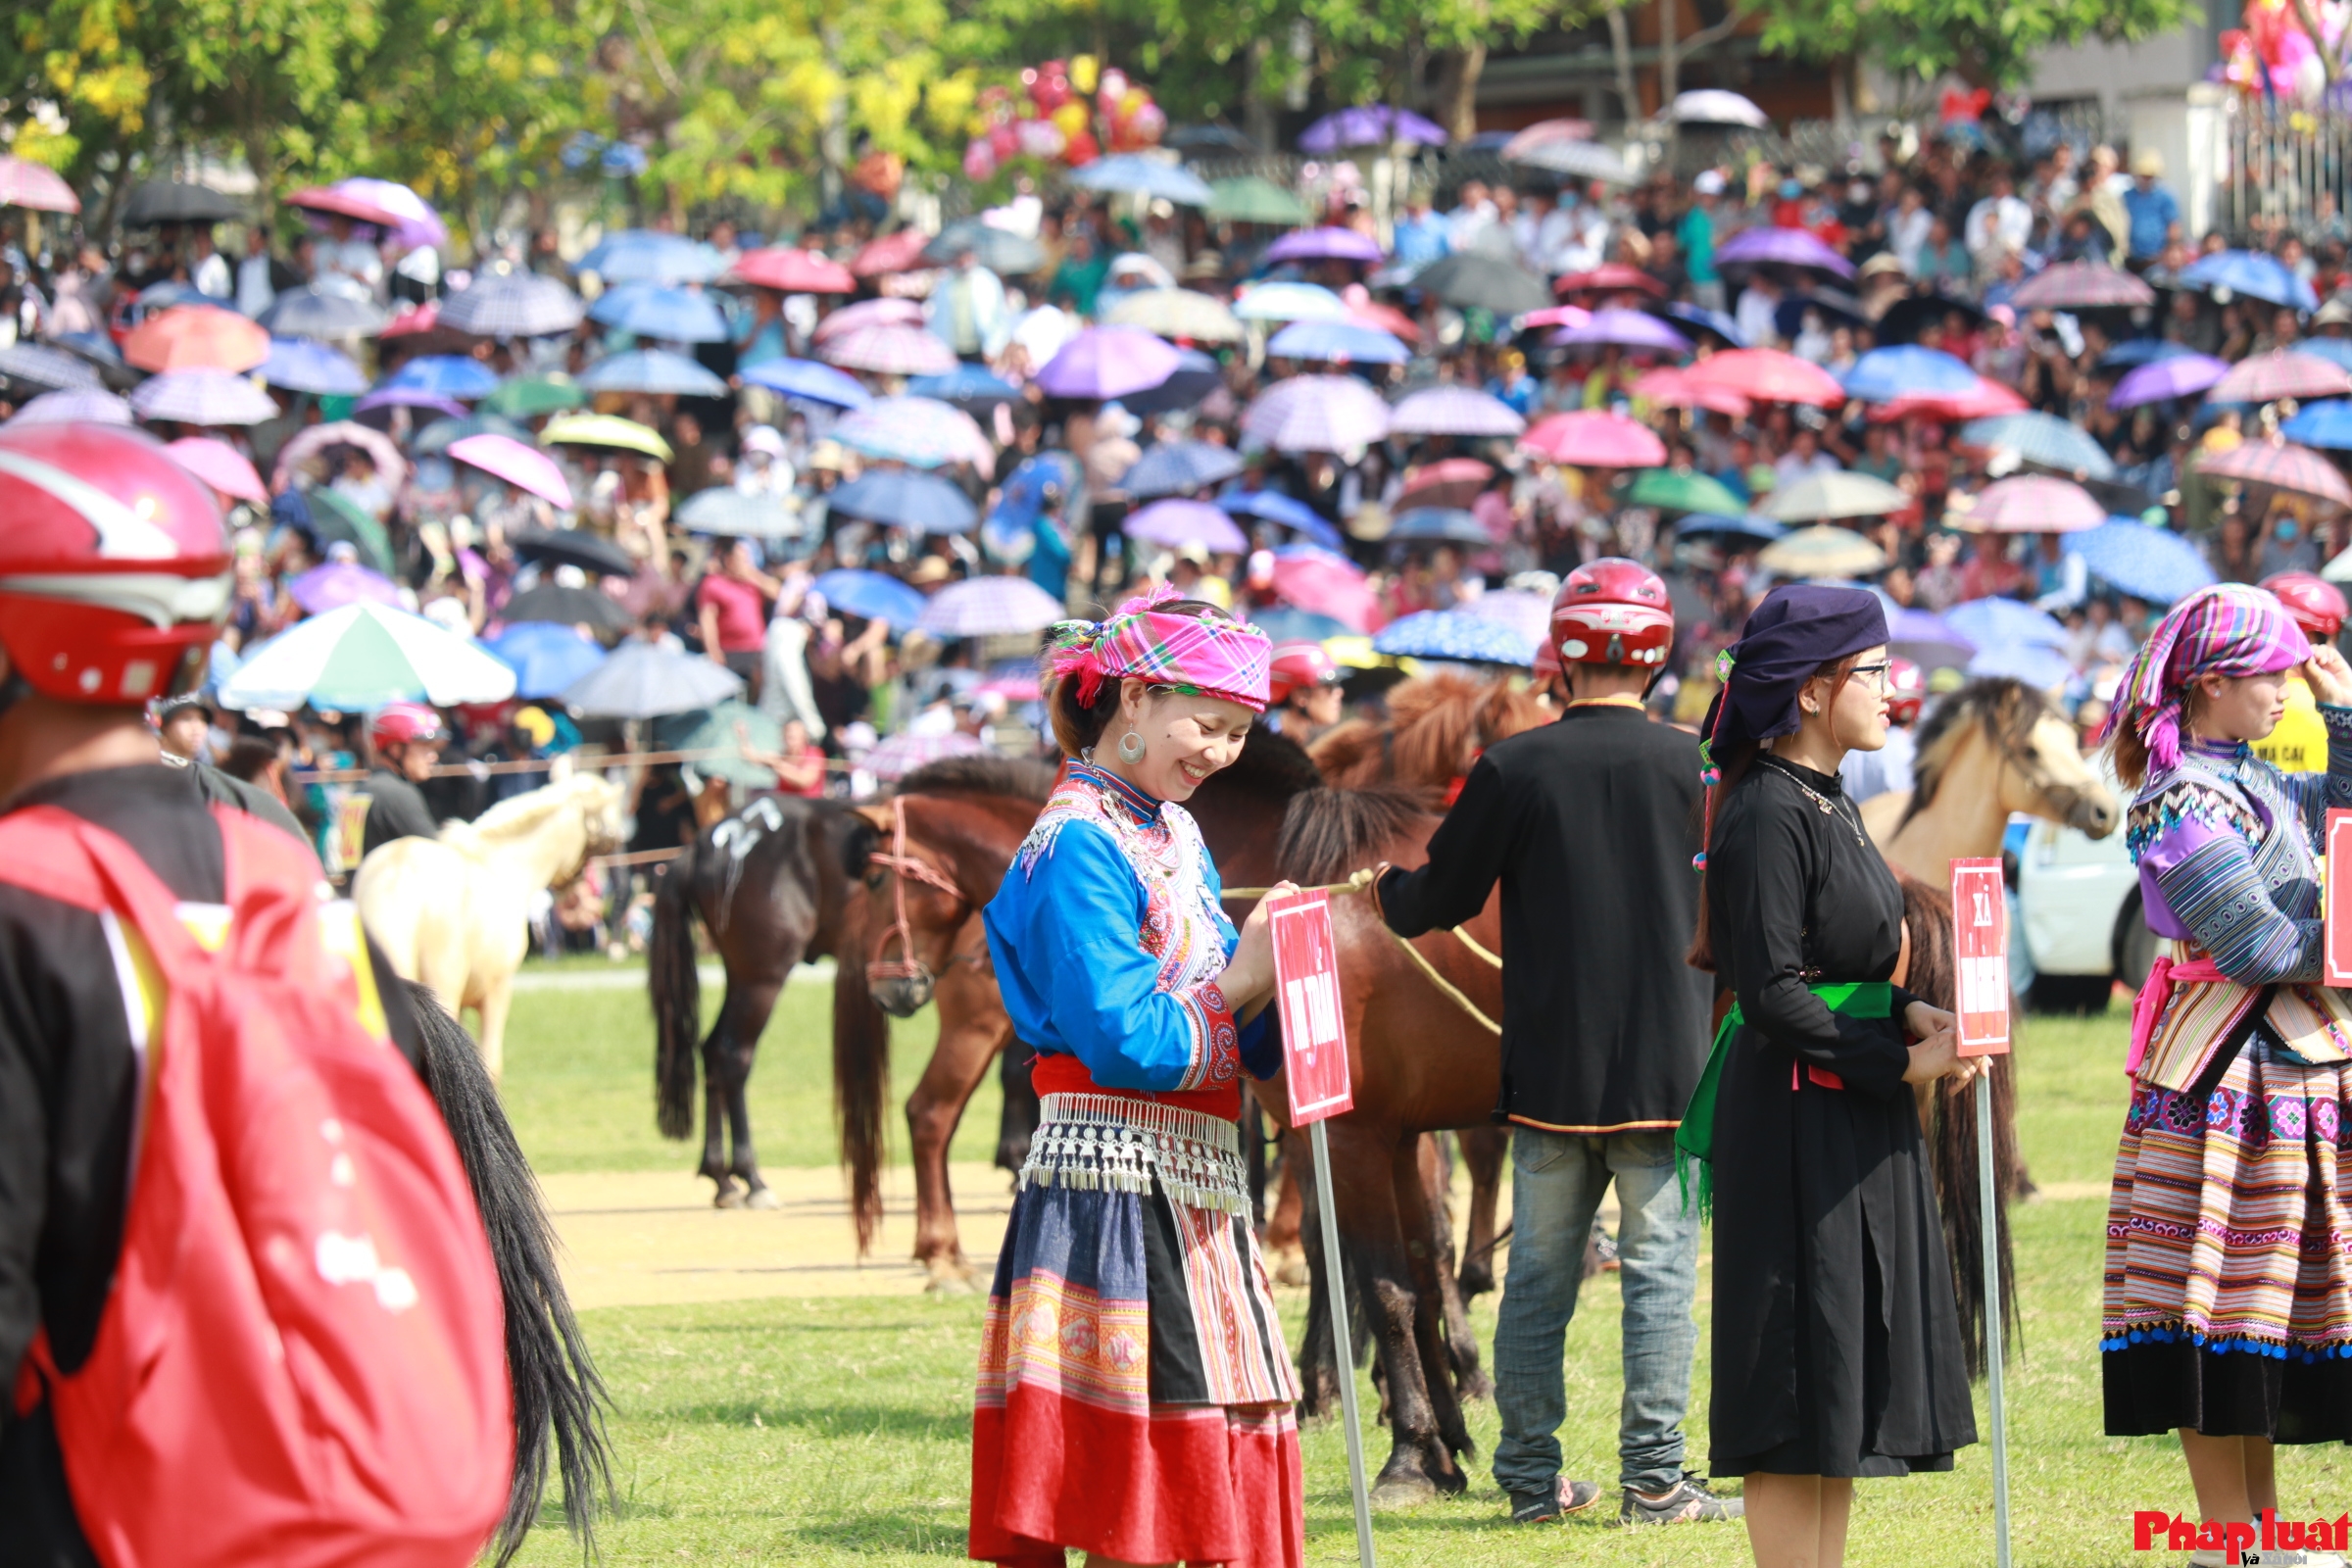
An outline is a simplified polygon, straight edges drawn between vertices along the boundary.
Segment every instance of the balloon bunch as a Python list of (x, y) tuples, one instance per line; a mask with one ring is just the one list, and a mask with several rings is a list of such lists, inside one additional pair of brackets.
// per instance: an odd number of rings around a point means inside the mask
[(1166, 117), (1148, 89), (1134, 83), (1119, 69), (1102, 69), (1093, 56), (1081, 55), (1068, 61), (1051, 60), (1022, 72), (1019, 92), (998, 85), (980, 93), (980, 126), (963, 153), (963, 172), (976, 182), (991, 179), (1005, 161), (1024, 156), (1076, 168), (1095, 161), (1105, 150), (1127, 152), (1154, 146), (1166, 129)]
[(2223, 79), (2246, 93), (2271, 95), (2305, 108), (2317, 104), (2326, 86), (2327, 72), (2320, 53), (2323, 48), (2340, 56), (2351, 7), (2345, 0), (2313, 0), (2313, 13), (2324, 36), (2316, 41), (2304, 30), (2291, 0), (2245, 0), (2242, 13), (2243, 28), (2225, 30), (2221, 35)]

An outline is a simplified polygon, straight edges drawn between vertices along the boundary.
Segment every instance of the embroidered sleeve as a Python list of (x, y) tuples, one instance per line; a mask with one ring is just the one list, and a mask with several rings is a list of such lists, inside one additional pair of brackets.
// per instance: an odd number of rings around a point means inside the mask
[(1238, 1029), (1232, 1011), (1217, 981), (1208, 981), (1168, 994), (1184, 1012), (1192, 1033), (1192, 1055), (1184, 1078), (1175, 1088), (1188, 1091), (1205, 1088), (1233, 1081), (1237, 1073), (1239, 1058)]
[(2277, 905), (2256, 864), (2254, 847), (2239, 835), (2199, 823), (2180, 824), (2149, 848), (2142, 861), (2143, 872), (2151, 871), (2169, 911), (2230, 979), (2249, 985), (2319, 978), (2321, 964), (2321, 921), (2293, 917)]
[(2267, 833), (2262, 819), (2237, 792), (2201, 778), (2178, 777), (2144, 790), (2130, 806), (2127, 821), (2127, 845), (2135, 863), (2141, 861), (2155, 845), (2185, 833), (2196, 843), (2217, 832), (2257, 844)]
[(2352, 808), (2352, 707), (2320, 706), (2316, 709), (2328, 736), (2328, 766), (2325, 773), (2281, 774), (2281, 783), (2306, 822), (2315, 850), (2321, 845), (2327, 809)]

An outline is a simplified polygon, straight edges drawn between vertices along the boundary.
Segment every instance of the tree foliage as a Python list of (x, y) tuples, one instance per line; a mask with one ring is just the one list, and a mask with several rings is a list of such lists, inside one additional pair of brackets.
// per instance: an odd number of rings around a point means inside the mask
[(2041, 50), (2094, 38), (2119, 42), (2138, 41), (2182, 24), (2203, 11), (2190, 0), (1756, 0), (1755, 8), (1765, 18), (1764, 47), (1771, 52), (1819, 62), (1855, 56), (1900, 77), (1929, 82), (1950, 72), (1977, 85), (2007, 88), (2026, 82)]

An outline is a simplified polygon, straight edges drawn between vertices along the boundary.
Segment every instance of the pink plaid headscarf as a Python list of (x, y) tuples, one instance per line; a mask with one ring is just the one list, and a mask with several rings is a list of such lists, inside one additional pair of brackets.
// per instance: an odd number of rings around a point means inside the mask
[(2105, 739), (2119, 723), (2129, 722), (2145, 744), (2155, 771), (2169, 770), (2180, 763), (2182, 705), (2191, 682), (2208, 673), (2233, 678), (2283, 670), (2310, 659), (2312, 650), (2302, 630), (2271, 593), (2249, 585), (2230, 583), (2202, 588), (2174, 606), (2123, 672), (2113, 707), (2098, 738)]
[(1104, 679), (1134, 678), (1195, 694), (1233, 701), (1261, 713), (1269, 699), (1270, 640), (1254, 626), (1233, 620), (1168, 612), (1155, 608), (1183, 597), (1172, 585), (1162, 584), (1150, 594), (1128, 600), (1102, 622), (1067, 621), (1056, 626), (1048, 652), (1054, 676), (1077, 675), (1080, 700), (1092, 703)]

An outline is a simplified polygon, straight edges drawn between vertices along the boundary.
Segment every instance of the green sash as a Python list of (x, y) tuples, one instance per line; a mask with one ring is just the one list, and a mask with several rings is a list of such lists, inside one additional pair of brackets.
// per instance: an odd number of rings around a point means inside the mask
[[(1693, 1160), (1699, 1163), (1698, 1203), (1702, 1219), (1712, 1215), (1711, 1167), (1715, 1114), (1720, 1080), (1732, 1037), (1744, 1020), (1736, 1001), (1718, 1028), (1707, 1062), (1676, 1133), (1677, 1179), (1686, 1208), (1690, 1201), (1689, 1167)], [(1892, 985), (1888, 981), (1819, 984), (1808, 988), (1834, 1012), (1861, 1018), (1886, 1018), (1892, 1014)]]

